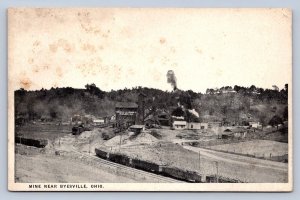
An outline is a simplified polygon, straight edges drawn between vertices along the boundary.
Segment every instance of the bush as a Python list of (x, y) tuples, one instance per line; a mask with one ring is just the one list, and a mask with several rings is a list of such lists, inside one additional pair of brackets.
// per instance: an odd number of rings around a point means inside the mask
[(104, 140), (108, 140), (114, 137), (116, 135), (113, 133), (104, 132), (102, 133), (102, 137)]

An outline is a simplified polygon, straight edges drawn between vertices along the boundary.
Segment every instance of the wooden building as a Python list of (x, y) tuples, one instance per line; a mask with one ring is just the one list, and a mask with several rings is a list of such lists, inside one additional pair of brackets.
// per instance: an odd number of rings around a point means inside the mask
[(130, 102), (118, 102), (115, 107), (116, 119), (116, 126), (118, 127), (122, 127), (126, 128), (130, 126), (135, 124), (137, 115), (138, 106), (136, 103)]

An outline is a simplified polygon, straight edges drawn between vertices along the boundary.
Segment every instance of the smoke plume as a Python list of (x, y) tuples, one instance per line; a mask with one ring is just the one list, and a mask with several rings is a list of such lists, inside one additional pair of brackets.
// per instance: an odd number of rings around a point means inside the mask
[(173, 88), (174, 92), (177, 88), (176, 77), (174, 71), (173, 70), (169, 70), (167, 73), (167, 82), (171, 84)]

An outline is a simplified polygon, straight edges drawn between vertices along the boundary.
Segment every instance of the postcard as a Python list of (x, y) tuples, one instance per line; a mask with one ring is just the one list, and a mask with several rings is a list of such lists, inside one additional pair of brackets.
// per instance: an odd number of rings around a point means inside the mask
[(8, 190), (13, 191), (216, 191), (289, 192), (293, 190), (292, 74), (292, 10), (284, 8), (9, 8), (7, 12), (8, 24)]

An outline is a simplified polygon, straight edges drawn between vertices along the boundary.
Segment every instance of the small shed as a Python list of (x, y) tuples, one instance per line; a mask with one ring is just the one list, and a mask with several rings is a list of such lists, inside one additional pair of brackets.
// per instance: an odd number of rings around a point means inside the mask
[(145, 130), (145, 126), (143, 125), (133, 125), (129, 127), (129, 131), (131, 131), (135, 133), (136, 134), (138, 134)]
[(234, 135), (231, 129), (226, 129), (222, 132), (224, 133), (219, 134), (218, 137), (220, 139), (229, 139), (234, 137)]

